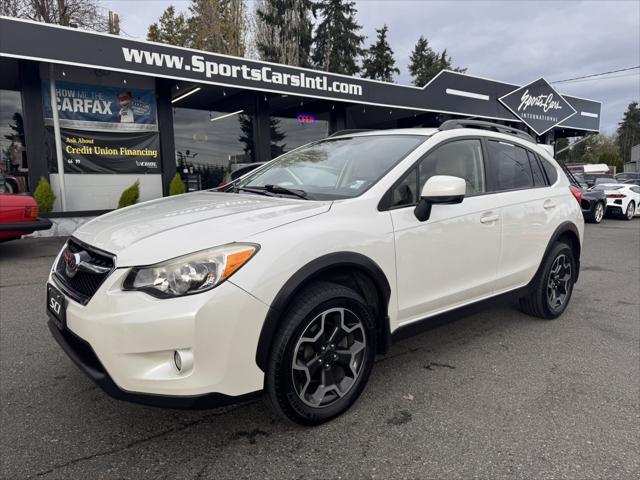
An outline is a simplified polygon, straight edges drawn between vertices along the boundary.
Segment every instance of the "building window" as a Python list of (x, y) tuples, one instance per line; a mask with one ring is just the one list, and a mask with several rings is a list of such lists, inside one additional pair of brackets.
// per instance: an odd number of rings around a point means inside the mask
[(275, 123), (276, 134), (274, 139), (274, 130), (272, 127), (272, 145), (275, 144), (279, 146), (280, 153), (285, 153), (308, 143), (320, 140), (326, 138), (328, 134), (328, 114), (318, 115), (303, 112), (300, 116), (295, 118), (281, 117), (270, 117), (271, 121)]
[(203, 110), (175, 108), (173, 113), (174, 123), (174, 138), (176, 153), (176, 163), (178, 171), (186, 182), (189, 190), (211, 188), (216, 187), (225, 180), (232, 169), (232, 165), (239, 163), (245, 163), (245, 146), (241, 140), (243, 134), (240, 124), (240, 115), (225, 116), (228, 112), (211, 112)]
[(28, 182), (28, 164), (23, 122), (21, 95), (19, 91), (7, 90), (0, 90), (0, 177), (4, 178), (5, 191), (9, 193), (19, 193), (31, 191)]

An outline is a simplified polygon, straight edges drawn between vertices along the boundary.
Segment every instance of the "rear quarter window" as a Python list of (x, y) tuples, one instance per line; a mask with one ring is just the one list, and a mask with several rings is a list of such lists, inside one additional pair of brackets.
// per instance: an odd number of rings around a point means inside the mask
[(548, 161), (539, 155), (538, 157), (547, 177), (549, 185), (553, 185), (557, 181), (558, 177), (557, 171), (555, 167)]

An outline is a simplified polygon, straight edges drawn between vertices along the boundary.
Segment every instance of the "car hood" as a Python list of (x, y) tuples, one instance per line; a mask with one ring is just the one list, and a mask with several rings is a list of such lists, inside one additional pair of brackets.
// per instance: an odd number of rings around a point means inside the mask
[(87, 244), (116, 255), (118, 267), (153, 264), (168, 259), (200, 250), (237, 241), (243, 241), (258, 233), (309, 217), (327, 212), (331, 206), (331, 202), (312, 201), (278, 197), (202, 191), (154, 200), (105, 214), (81, 226), (72, 236)]

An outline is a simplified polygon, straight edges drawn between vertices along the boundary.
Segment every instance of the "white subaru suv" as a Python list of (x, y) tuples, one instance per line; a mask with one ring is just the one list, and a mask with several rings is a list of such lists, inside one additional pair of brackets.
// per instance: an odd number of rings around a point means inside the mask
[(450, 120), (437, 129), (415, 129), (341, 133), (291, 151), (249, 173), (221, 190), (202, 191), (148, 202), (108, 213), (80, 227), (67, 242), (52, 267), (47, 287), (49, 327), (56, 340), (78, 366), (113, 397), (141, 403), (178, 408), (204, 408), (239, 401), (265, 391), (276, 410), (286, 418), (304, 425), (320, 424), (346, 411), (364, 390), (377, 354), (384, 354), (401, 330), (441, 313), (508, 292), (517, 294), (524, 312), (545, 319), (557, 318), (567, 307), (577, 278), (584, 224), (581, 210), (569, 188), (569, 181), (551, 156), (524, 132), (488, 122)]

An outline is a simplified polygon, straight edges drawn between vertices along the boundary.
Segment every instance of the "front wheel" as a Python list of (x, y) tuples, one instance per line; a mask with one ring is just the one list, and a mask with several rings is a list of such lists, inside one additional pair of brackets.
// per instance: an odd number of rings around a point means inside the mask
[(282, 326), (276, 335), (266, 377), (266, 387), (271, 403), (277, 412), (291, 421), (304, 425), (319, 425), (345, 412), (357, 399), (365, 387), (374, 362), (376, 341), (375, 316), (362, 297), (356, 292), (341, 285), (325, 282), (319, 282), (312, 285), (296, 298), (287, 311)]
[(572, 294), (576, 276), (576, 263), (573, 251), (570, 246), (562, 242), (557, 242), (553, 246), (546, 258), (542, 267), (534, 279), (530, 292), (527, 296), (520, 298), (520, 308), (524, 313), (544, 319), (555, 319), (563, 313), (569, 302)]
[(633, 219), (635, 212), (635, 205), (634, 201), (630, 201), (627, 207), (626, 214), (625, 212), (624, 219), (628, 221), (629, 221)]

